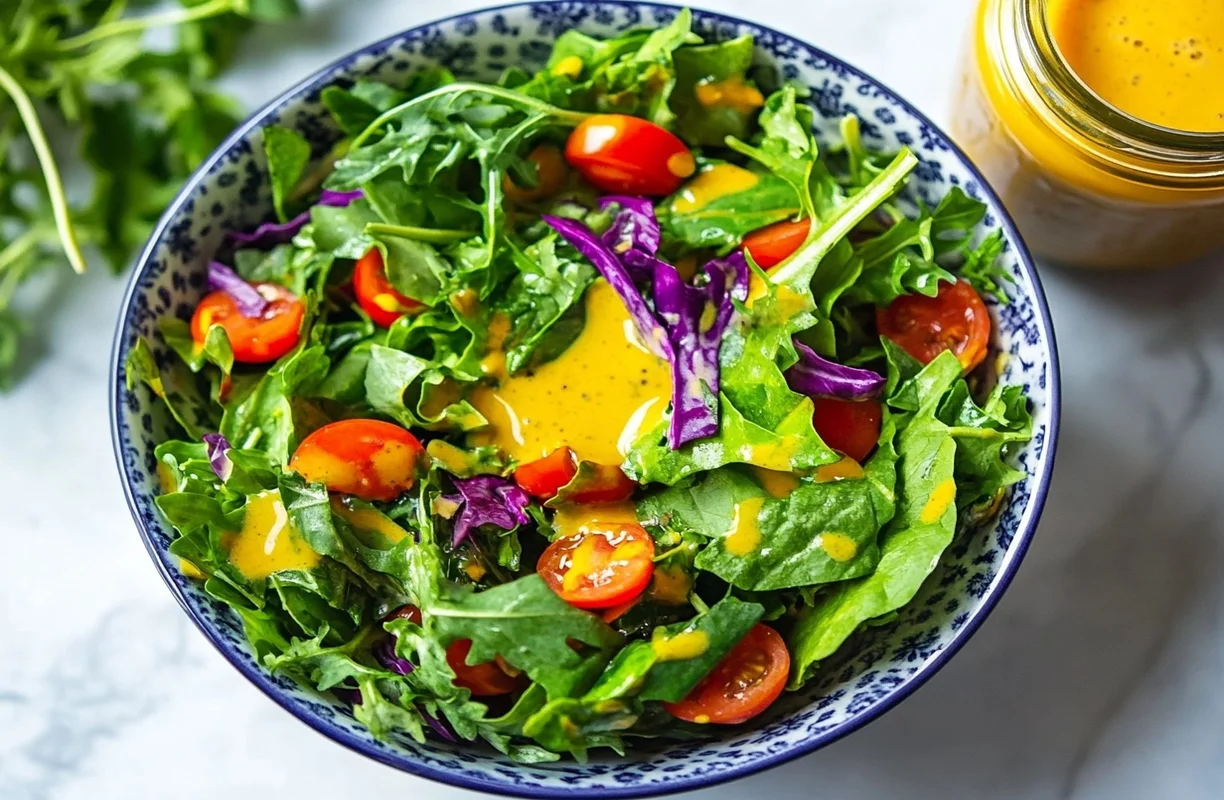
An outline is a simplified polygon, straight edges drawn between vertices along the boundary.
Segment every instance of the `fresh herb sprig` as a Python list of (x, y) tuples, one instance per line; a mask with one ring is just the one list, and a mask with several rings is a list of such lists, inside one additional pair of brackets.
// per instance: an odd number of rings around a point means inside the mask
[[(117, 272), (123, 269), (183, 180), (240, 119), (241, 110), (234, 100), (216, 91), (211, 82), (228, 66), (242, 38), (255, 22), (283, 20), (297, 14), (296, 0), (182, 0), (179, 8), (151, 11), (152, 0), (13, 0), (0, 6), (0, 388), (10, 387), (16, 378), (22, 342), (36, 311), (16, 309), (18, 288), (38, 271), (66, 266), (84, 273), (89, 255), (98, 255)], [(91, 187), (79, 201), (65, 188), (64, 173), (86, 173)], [(145, 36), (150, 30), (173, 28), (173, 44), (167, 49), (149, 51)]]

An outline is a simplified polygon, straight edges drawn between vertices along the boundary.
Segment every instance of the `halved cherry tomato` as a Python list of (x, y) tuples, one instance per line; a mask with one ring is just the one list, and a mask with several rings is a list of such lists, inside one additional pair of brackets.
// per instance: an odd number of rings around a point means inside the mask
[(576, 456), (569, 447), (560, 447), (543, 458), (518, 466), (514, 474), (515, 481), (522, 489), (532, 496), (546, 500), (555, 496), (560, 488), (570, 482), (577, 472), (578, 466)]
[(963, 280), (952, 283), (943, 283), (934, 298), (918, 294), (900, 296), (885, 308), (877, 309), (877, 326), (880, 333), (890, 339), (923, 364), (928, 363), (945, 350), (952, 350), (967, 372), (979, 365), (986, 358), (991, 331), (991, 320), (986, 306), (971, 285)]
[(580, 535), (558, 538), (545, 550), (537, 563), (537, 571), (548, 585), (564, 600), (578, 609), (606, 609), (623, 604), (639, 596), (647, 587), (654, 571), (653, 558), (655, 550), (652, 537), (640, 526), (629, 522), (594, 523)]
[(266, 363), (284, 356), (298, 344), (306, 306), (296, 296), (283, 286), (273, 283), (260, 283), (252, 285), (269, 304), (260, 317), (247, 317), (241, 313), (232, 297), (224, 291), (215, 291), (204, 297), (196, 308), (191, 321), (191, 335), (196, 344), (203, 344), (212, 325), (220, 325), (226, 332), (235, 361), (242, 363)]
[(453, 682), (457, 686), (469, 689), (474, 696), (494, 696), (510, 693), (520, 686), (520, 678), (507, 673), (499, 659), (489, 662), (472, 665), (465, 663), (473, 642), (469, 640), (463, 639), (452, 642), (447, 648), (446, 655), (448, 664), (457, 676)]
[(882, 415), (882, 405), (876, 400), (851, 401), (834, 398), (815, 398), (814, 426), (821, 439), (830, 447), (862, 463), (876, 446), (880, 434)]
[(757, 624), (705, 678), (680, 702), (662, 704), (671, 714), (683, 720), (696, 723), (740, 724), (765, 711), (780, 695), (785, 687), (790, 667), (790, 656), (782, 637), (769, 626)]
[(807, 218), (796, 221), (786, 221), (778, 222), (752, 232), (744, 237), (743, 245), (757, 265), (766, 270), (785, 260), (801, 246), (806, 240), (810, 230), (810, 223)]
[(423, 304), (398, 292), (387, 279), (381, 252), (376, 248), (372, 248), (355, 264), (353, 276), (353, 286), (356, 297), (362, 308), (376, 324), (382, 327), (389, 327), (401, 317), (423, 309)]
[(527, 157), (537, 168), (537, 186), (533, 188), (520, 187), (507, 175), (503, 178), (502, 187), (505, 194), (516, 201), (525, 202), (539, 200), (553, 195), (565, 186), (568, 174), (568, 169), (564, 158), (559, 148), (551, 144), (542, 144), (533, 149)]
[[(471, 640), (464, 639), (454, 641), (447, 647), (446, 656), (448, 664), (455, 673), (454, 685), (469, 689), (474, 696), (491, 696), (509, 693), (517, 688), (520, 682), (517, 676), (510, 675), (502, 666), (504, 662), (499, 658), (492, 662), (470, 665), (465, 662), (472, 645)], [(386, 617), (386, 621), (402, 618), (407, 619), (419, 625), (422, 620), (420, 609), (412, 605), (406, 605), (397, 609)]]
[(604, 610), (600, 615), (604, 622), (611, 624), (617, 619), (625, 614), (635, 606), (640, 598), (640, 596), (620, 604)]
[(394, 424), (370, 419), (350, 419), (330, 423), (314, 431), (302, 441), (290, 460), (289, 468), (299, 473), (308, 481), (324, 483), (330, 490), (353, 495), (366, 500), (390, 501), (414, 485), (419, 461), (425, 450), (411, 433)]
[(588, 182), (605, 191), (622, 194), (643, 195), (668, 195), (676, 191), (684, 180), (695, 172), (696, 164), (692, 154), (679, 138), (659, 126), (640, 118), (618, 114), (601, 114), (587, 118), (574, 129), (567, 141), (565, 155), (567, 160)]

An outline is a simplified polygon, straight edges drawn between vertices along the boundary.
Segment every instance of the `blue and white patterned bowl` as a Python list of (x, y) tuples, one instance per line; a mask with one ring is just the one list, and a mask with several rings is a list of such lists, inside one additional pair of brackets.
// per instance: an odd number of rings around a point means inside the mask
[[(894, 623), (865, 632), (801, 692), (789, 694), (755, 726), (707, 742), (647, 746), (624, 758), (598, 757), (586, 764), (520, 766), (489, 750), (440, 742), (375, 742), (342, 704), (267, 673), (254, 661), (237, 620), (180, 573), (167, 549), (173, 534), (152, 503), (158, 490), (153, 447), (174, 432), (166, 413), (146, 388), (127, 391), (121, 367), (138, 336), (152, 337), (158, 318), (168, 314), (187, 319), (204, 290), (206, 262), (226, 231), (250, 228), (270, 214), (271, 204), (257, 131), (270, 123), (291, 126), (306, 136), (320, 156), (339, 135), (318, 99), (322, 88), (367, 76), (395, 83), (419, 67), (441, 63), (463, 76), (488, 79), (510, 64), (541, 68), (554, 38), (573, 27), (604, 37), (632, 27), (667, 23), (678, 8), (639, 2), (548, 2), (517, 4), (455, 17), (395, 35), (336, 61), (271, 103), (232, 134), (194, 175), (163, 217), (133, 273), (118, 321), (112, 364), (112, 433), (124, 489), (140, 534), (168, 586), (202, 632), (238, 670), (291, 714), (341, 744), (404, 771), (474, 790), (535, 797), (637, 797), (696, 788), (740, 777), (815, 750), (859, 728), (902, 700), (940, 668), (968, 639), (1002, 595), (1028, 547), (1043, 506), (1051, 474), (1059, 416), (1059, 375), (1050, 317), (1033, 265), (1011, 222), (980, 174), (932, 123), (880, 83), (822, 51), (775, 30), (714, 13), (696, 12), (695, 23), (702, 35), (722, 39), (748, 33), (756, 38), (758, 59), (778, 66), (785, 77), (809, 86), (820, 132), (833, 141), (841, 115), (858, 113), (867, 143), (887, 151), (909, 145), (922, 160), (911, 183), (914, 197), (932, 204), (955, 185), (990, 205), (983, 230), (1001, 225), (1008, 236), (1004, 259), (1015, 280), (1010, 305), (994, 308), (1001, 350), (1009, 355), (1002, 379), (1024, 385), (1034, 404), (1034, 438), (1016, 462), (1028, 476), (1015, 486), (998, 521), (955, 544), (915, 600)], [(172, 357), (162, 346), (154, 350), (159, 360)]]

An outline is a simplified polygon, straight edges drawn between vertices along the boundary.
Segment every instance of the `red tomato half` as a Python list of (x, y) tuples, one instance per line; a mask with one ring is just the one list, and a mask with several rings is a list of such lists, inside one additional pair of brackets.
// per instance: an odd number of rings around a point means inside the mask
[(191, 336), (196, 343), (203, 345), (211, 325), (220, 325), (226, 332), (235, 361), (242, 363), (267, 363), (282, 357), (297, 345), (305, 312), (305, 305), (289, 290), (275, 283), (260, 283), (253, 286), (269, 304), (260, 317), (247, 317), (241, 313), (232, 297), (224, 291), (215, 291), (204, 297), (196, 308), (191, 321)]
[(453, 682), (457, 686), (469, 689), (474, 696), (495, 696), (509, 693), (520, 687), (519, 677), (508, 674), (497, 660), (473, 665), (466, 664), (466, 660), (472, 645), (471, 640), (463, 639), (452, 642), (447, 648), (446, 655), (448, 664), (457, 676)]
[(885, 308), (877, 309), (877, 325), (879, 332), (897, 344), (921, 363), (928, 363), (945, 350), (951, 350), (968, 372), (979, 365), (986, 358), (991, 331), (991, 320), (986, 306), (971, 285), (964, 281), (942, 284), (936, 297), (914, 294), (899, 297)]
[(537, 563), (537, 571), (554, 592), (571, 605), (585, 609), (605, 609), (623, 604), (639, 596), (648, 586), (654, 570), (653, 559), (655, 551), (653, 539), (643, 528), (633, 523), (597, 523), (581, 535), (558, 538), (545, 550)]
[(398, 292), (387, 279), (381, 253), (377, 248), (373, 248), (355, 264), (353, 276), (353, 286), (356, 297), (360, 305), (376, 324), (382, 327), (389, 327), (401, 317), (418, 311), (424, 308), (423, 304)]
[(504, 193), (514, 200), (521, 202), (535, 201), (546, 198), (558, 192), (565, 186), (568, 175), (568, 169), (564, 158), (559, 148), (550, 144), (544, 144), (536, 147), (526, 158), (536, 166), (538, 186), (534, 188), (519, 187), (508, 175), (503, 179), (502, 186)]
[(821, 439), (830, 447), (862, 463), (877, 445), (880, 433), (882, 417), (882, 406), (876, 400), (852, 401), (833, 398), (815, 398), (814, 426)]
[(587, 118), (574, 129), (567, 140), (565, 155), (568, 162), (590, 183), (604, 191), (621, 194), (658, 196), (672, 194), (695, 172), (696, 164), (692, 154), (681, 140), (663, 128), (640, 118), (618, 114), (602, 114)]
[(758, 623), (705, 678), (680, 702), (662, 704), (670, 713), (683, 720), (696, 723), (740, 724), (765, 711), (784, 690), (790, 667), (790, 656), (782, 637), (770, 627)]
[(366, 500), (391, 501), (414, 484), (420, 459), (424, 452), (422, 445), (411, 433), (394, 424), (370, 419), (351, 419), (331, 423), (316, 430), (303, 440), (290, 460), (289, 468), (301, 474), (306, 480), (325, 484), (330, 490), (356, 496)]
[(515, 481), (522, 489), (532, 496), (546, 500), (555, 496), (560, 488), (569, 483), (578, 471), (577, 460), (572, 450), (567, 447), (561, 447), (543, 458), (518, 466), (514, 474)]
[(743, 245), (757, 265), (766, 270), (783, 261), (796, 251), (806, 240), (810, 230), (810, 223), (807, 218), (796, 221), (782, 221), (749, 233), (743, 240)]

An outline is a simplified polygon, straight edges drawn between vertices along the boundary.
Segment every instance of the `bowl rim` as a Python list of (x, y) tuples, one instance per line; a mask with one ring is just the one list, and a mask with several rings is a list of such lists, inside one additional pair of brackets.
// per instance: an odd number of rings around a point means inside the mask
[(337, 58), (281, 92), (253, 112), (222, 141), (188, 179), (158, 221), (136, 261), (123, 295), (110, 355), (109, 418), (113, 450), (127, 505), (152, 562), (183, 611), (226, 661), (271, 700), (319, 734), (355, 752), (396, 769), (443, 784), (510, 797), (559, 798), (590, 793), (609, 798), (654, 797), (728, 783), (808, 755), (864, 727), (900, 704), (931, 678), (974, 636), (1010, 585), (1031, 544), (1044, 509), (1055, 464), (1061, 415), (1061, 374), (1056, 340), (1048, 302), (1032, 257), (1011, 216), (978, 168), (944, 130), (890, 87), (859, 68), (798, 37), (753, 20), (687, 5), (649, 0), (601, 0), (600, 5), (679, 11), (687, 6), (703, 19), (753, 28), (801, 46), (837, 68), (873, 84), (904, 111), (939, 135), (952, 153), (976, 179), (984, 197), (997, 208), (997, 222), (1014, 248), (1020, 265), (1031, 283), (1040, 332), (1050, 354), (1047, 381), (1048, 425), (1041, 471), (1035, 477), (1029, 504), (993, 584), (979, 606), (941, 651), (866, 711), (791, 748), (727, 770), (668, 783), (581, 789), (574, 787), (522, 787), (454, 773), (446, 769), (405, 759), (342, 731), (330, 730), (317, 718), (283, 697), (266, 671), (232, 659), (226, 647), (195, 610), (160, 557), (160, 551), (141, 516), (125, 460), (119, 422), (125, 389), (124, 366), (120, 361), (129, 312), (141, 280), (172, 221), (178, 217), (187, 198), (228, 153), (263, 122), (269, 114), (296, 97), (332, 83), (337, 73), (370, 51), (387, 48), (410, 32), (492, 12), (541, 6), (573, 6), (573, 0), (521, 0), (467, 10), (424, 22), (357, 48)]

